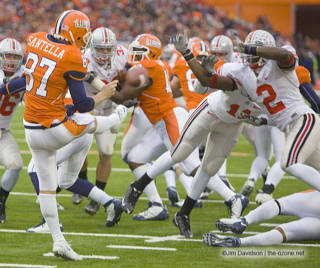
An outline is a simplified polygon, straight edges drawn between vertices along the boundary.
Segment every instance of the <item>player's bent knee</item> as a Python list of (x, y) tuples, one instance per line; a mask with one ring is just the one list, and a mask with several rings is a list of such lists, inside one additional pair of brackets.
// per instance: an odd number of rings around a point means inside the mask
[(19, 170), (23, 168), (23, 161), (20, 155), (21, 154), (14, 154), (7, 158), (6, 164), (5, 162), (4, 164), (6, 168), (6, 169), (13, 170)]
[(73, 178), (66, 176), (64, 176), (64, 180), (63, 181), (59, 181), (58, 184), (58, 186), (62, 189), (67, 189), (71, 187), (75, 182), (77, 178)]
[(215, 175), (222, 165), (225, 159), (225, 157), (217, 157), (214, 159), (203, 159), (202, 164), (202, 169), (210, 176), (211, 176)]

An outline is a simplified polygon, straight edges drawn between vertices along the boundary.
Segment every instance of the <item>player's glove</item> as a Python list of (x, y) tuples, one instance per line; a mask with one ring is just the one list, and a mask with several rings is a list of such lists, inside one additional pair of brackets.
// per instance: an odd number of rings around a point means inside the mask
[(84, 78), (84, 82), (85, 81), (91, 84), (92, 81), (96, 78), (96, 74), (92, 71), (91, 72), (87, 72)]
[(183, 35), (181, 34), (177, 34), (169, 38), (169, 42), (173, 44), (178, 52), (180, 52), (184, 57), (187, 61), (195, 57), (193, 55), (189, 48), (188, 47), (188, 38), (187, 31), (185, 30)]
[(208, 73), (213, 74), (215, 72), (214, 67), (214, 65), (218, 62), (218, 58), (214, 55), (211, 54), (211, 55), (204, 57), (201, 63), (202, 66), (206, 69)]
[(243, 121), (255, 126), (267, 125), (268, 123), (267, 119), (263, 117), (258, 117), (244, 113), (240, 113), (240, 117)]

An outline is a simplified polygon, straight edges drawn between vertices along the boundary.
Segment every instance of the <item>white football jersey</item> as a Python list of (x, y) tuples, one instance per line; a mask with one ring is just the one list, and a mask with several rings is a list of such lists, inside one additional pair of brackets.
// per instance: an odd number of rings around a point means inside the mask
[[(19, 93), (7, 96), (0, 94), (0, 129), (10, 129), (11, 127), (11, 123), (14, 111), (21, 100), (25, 92), (21, 92)], [(12, 78), (11, 79), (22, 76), (24, 66), (20, 68), (20, 69), (13, 74), (10, 78)], [(0, 87), (5, 82), (5, 78), (6, 78), (5, 74), (1, 69), (0, 72)]]
[[(261, 114), (262, 110), (243, 93), (243, 88), (239, 87), (239, 89), (234, 91), (226, 91), (218, 90), (217, 92), (211, 93), (208, 97), (208, 101), (210, 109), (213, 113), (219, 117), (219, 119), (227, 123), (236, 123), (241, 121), (240, 113), (245, 113), (250, 114), (256, 116)], [(242, 70), (245, 66), (239, 63), (225, 63), (218, 71), (219, 75), (231, 77), (239, 83), (242, 80), (237, 76)]]
[[(88, 67), (87, 72), (94, 72), (97, 76), (100, 79), (106, 84), (117, 78), (119, 71), (124, 70), (126, 65), (128, 61), (128, 53), (127, 49), (123, 46), (118, 44), (116, 51), (111, 63), (111, 69), (107, 70), (97, 64), (93, 56), (92, 57), (91, 48), (86, 51), (84, 56), (88, 59)], [(112, 110), (112, 100), (105, 100), (95, 109), (94, 113), (97, 115), (107, 115), (111, 114)], [(88, 96), (92, 96), (98, 93), (98, 90), (93, 87), (88, 83), (85, 83), (86, 92)]]
[(276, 126), (283, 131), (287, 124), (293, 120), (306, 113), (314, 113), (314, 111), (305, 103), (299, 90), (299, 82), (295, 70), (284, 70), (280, 68), (275, 60), (268, 60), (261, 70), (258, 76), (256, 76), (253, 70), (248, 66), (245, 67), (239, 75), (243, 87), (247, 92), (251, 100), (257, 103), (268, 117), (271, 125)]

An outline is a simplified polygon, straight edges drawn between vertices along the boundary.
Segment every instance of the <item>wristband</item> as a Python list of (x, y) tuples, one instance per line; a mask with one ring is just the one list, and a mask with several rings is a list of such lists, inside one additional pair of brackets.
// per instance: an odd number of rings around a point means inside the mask
[(186, 61), (188, 61), (194, 58), (194, 56), (190, 49), (188, 49), (182, 54)]
[(257, 56), (257, 46), (251, 45), (244, 45), (244, 52), (245, 54), (249, 54), (252, 55)]
[(90, 84), (96, 89), (100, 91), (101, 91), (101, 90), (106, 84), (98, 78), (96, 76), (91, 82)]

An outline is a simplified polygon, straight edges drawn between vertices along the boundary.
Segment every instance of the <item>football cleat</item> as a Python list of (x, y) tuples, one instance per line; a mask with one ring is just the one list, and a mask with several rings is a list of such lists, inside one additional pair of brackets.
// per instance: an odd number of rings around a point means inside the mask
[(234, 192), (235, 192), (235, 189), (234, 188), (226, 176), (219, 176), (219, 177), (222, 181), (228, 188)]
[(180, 234), (186, 237), (187, 238), (191, 238), (193, 237), (193, 233), (191, 231), (190, 227), (190, 223), (189, 216), (187, 215), (180, 215), (177, 213), (176, 213), (173, 218), (173, 224), (180, 229)]
[(135, 205), (139, 198), (142, 193), (142, 191), (140, 191), (134, 188), (132, 184), (130, 184), (127, 189), (125, 194), (122, 200), (122, 203), (123, 211), (125, 211), (125, 213), (130, 214), (133, 212)]
[(114, 126), (110, 128), (110, 132), (115, 134), (118, 133), (122, 123), (125, 119), (127, 114), (127, 110), (128, 110), (126, 106), (122, 105), (118, 105), (115, 110), (114, 113), (118, 115), (118, 120), (119, 120)]
[(0, 223), (5, 223), (6, 221), (5, 205), (3, 202), (0, 202)]
[(100, 205), (100, 204), (95, 201), (91, 200), (88, 205), (84, 208), (84, 211), (90, 215), (94, 215), (98, 212)]
[(180, 199), (176, 187), (170, 186), (171, 187), (167, 187), (167, 195), (169, 200), (169, 204), (176, 207), (177, 206), (176, 203), (178, 203)]
[(166, 206), (156, 202), (149, 202), (149, 204), (148, 208), (144, 211), (140, 213), (133, 216), (133, 220), (144, 221), (145, 221), (165, 220), (169, 218), (169, 214), (167, 209)]
[(273, 199), (273, 198), (272, 194), (270, 194), (266, 193), (261, 190), (259, 190), (255, 198), (255, 202), (259, 205), (260, 205), (268, 201)]
[(106, 226), (108, 227), (112, 227), (119, 222), (122, 212), (122, 205), (121, 200), (117, 199), (113, 199), (111, 203), (106, 207), (106, 211), (108, 215), (107, 217)]
[(200, 200), (196, 200), (196, 202), (194, 204), (194, 208), (202, 208), (202, 201)]
[(249, 178), (245, 183), (240, 192), (240, 194), (245, 195), (243, 196), (249, 197), (253, 190), (254, 190), (255, 184), (255, 180), (253, 178)]
[(212, 232), (210, 232), (203, 235), (203, 241), (206, 245), (210, 246), (227, 247), (240, 247), (241, 243), (241, 241), (238, 237), (232, 236), (219, 236)]
[[(35, 233), (50, 233), (50, 231), (49, 227), (44, 218), (42, 218), (42, 222), (39, 224), (33, 227), (27, 229), (26, 232)], [(63, 227), (61, 223), (59, 222), (61, 232), (63, 232)]]
[(242, 234), (245, 230), (247, 228), (248, 224), (245, 218), (243, 217), (239, 218), (241, 219), (230, 218), (226, 218), (220, 219), (216, 221), (216, 226), (220, 231), (224, 232), (231, 231), (234, 233), (238, 234)]
[(58, 241), (53, 243), (53, 252), (55, 256), (64, 258), (65, 259), (70, 260), (79, 261), (83, 259), (81, 255), (79, 255), (75, 252), (73, 250), (70, 246), (66, 241)]
[(236, 194), (230, 199), (224, 202), (225, 204), (229, 209), (230, 214), (231, 218), (239, 218), (247, 206), (249, 202), (249, 200), (247, 197), (240, 194)]
[(73, 193), (72, 198), (72, 203), (76, 205), (80, 204), (83, 200), (83, 198), (80, 194), (76, 193)]

